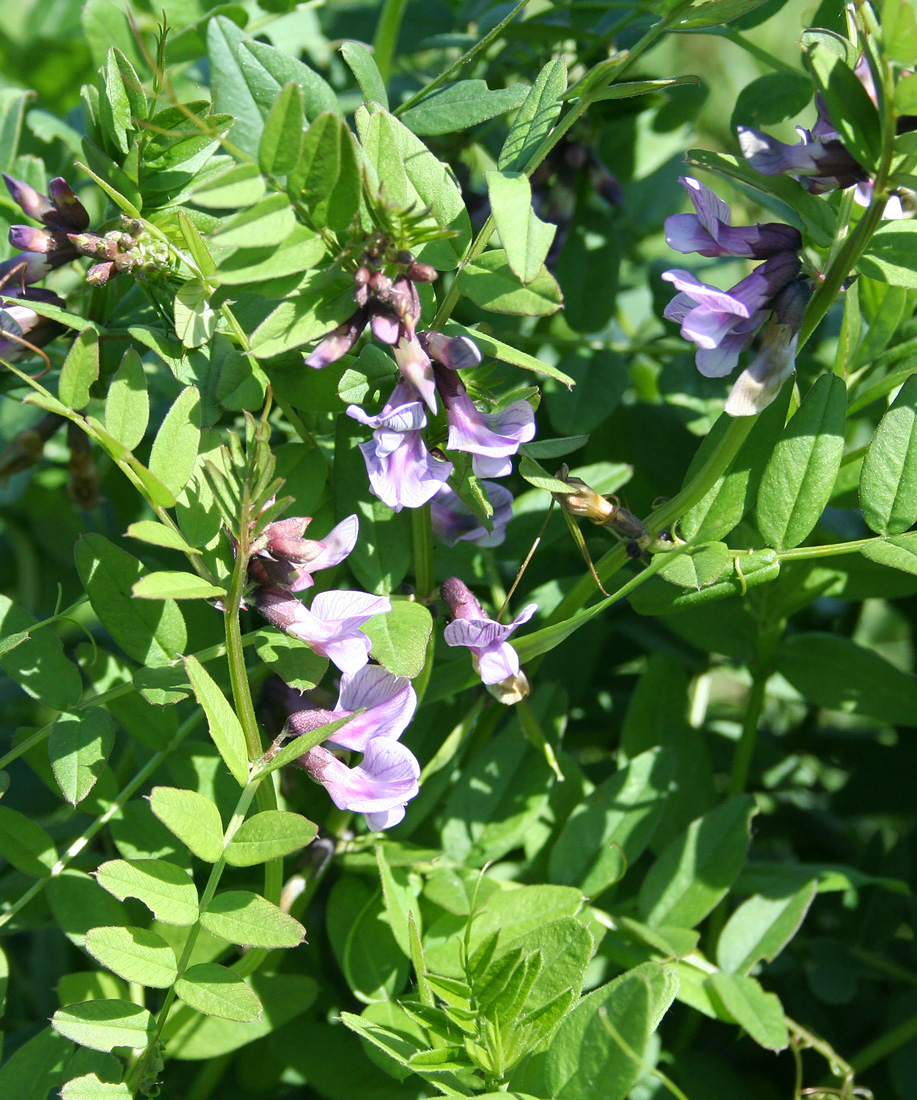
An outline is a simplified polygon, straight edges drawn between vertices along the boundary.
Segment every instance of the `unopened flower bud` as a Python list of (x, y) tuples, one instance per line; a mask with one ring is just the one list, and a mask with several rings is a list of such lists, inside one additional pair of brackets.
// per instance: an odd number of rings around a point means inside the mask
[(54, 207), (50, 200), (38, 192), (27, 183), (17, 180), (4, 172), (3, 177), (13, 201), (17, 203), (26, 215), (37, 221), (42, 221), (46, 215), (53, 211)]
[(608, 501), (582, 479), (569, 474), (569, 468), (565, 463), (555, 475), (556, 480), (562, 481), (570, 487), (570, 491), (565, 493), (557, 492), (552, 493), (553, 498), (564, 510), (573, 515), (582, 517), (597, 525), (603, 525), (614, 515), (618, 506)]
[(49, 181), (48, 189), (50, 198), (53, 203), (55, 216), (52, 223), (57, 227), (73, 229), (79, 231), (85, 230), (89, 224), (89, 215), (67, 182), (60, 176)]
[(431, 358), (451, 370), (463, 370), (472, 368), (481, 362), (481, 353), (477, 346), (470, 338), (463, 336), (451, 337), (436, 331), (418, 332), (418, 338), (423, 348)]
[(449, 577), (442, 583), (440, 590), (440, 595), (447, 607), (450, 621), (458, 619), (482, 619), (486, 618), (480, 603), (464, 582), (456, 577)]
[(408, 266), (414, 262), (413, 254), (407, 250), (400, 250), (395, 257), (395, 262), (403, 266)]
[(369, 287), (372, 294), (380, 300), (384, 302), (388, 301), (392, 286), (392, 280), (382, 272), (378, 271), (372, 273), (369, 280)]
[(368, 307), (361, 307), (353, 315), (327, 335), (323, 339), (305, 360), (305, 365), (317, 369), (322, 368), (339, 359), (353, 348), (366, 325), (368, 317)]
[(435, 281), (438, 276), (437, 270), (430, 265), (413, 261), (408, 267), (405, 274), (412, 282), (431, 283)]
[(66, 234), (60, 231), (56, 232), (48, 229), (21, 225), (12, 225), (9, 231), (9, 242), (15, 248), (21, 251), (37, 252), (46, 254), (68, 247), (69, 242)]
[(117, 271), (115, 265), (112, 261), (105, 261), (89, 268), (84, 279), (89, 286), (104, 286)]

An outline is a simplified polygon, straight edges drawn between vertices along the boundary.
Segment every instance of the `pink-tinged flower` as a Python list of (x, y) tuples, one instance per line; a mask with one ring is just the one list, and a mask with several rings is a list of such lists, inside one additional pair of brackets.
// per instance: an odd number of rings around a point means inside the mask
[(357, 516), (352, 515), (337, 525), (321, 540), (305, 539), (303, 535), (312, 517), (293, 517), (268, 524), (258, 541), (258, 548), (250, 562), (250, 574), (254, 582), (289, 593), (303, 591), (313, 586), (313, 573), (335, 566), (348, 556), (356, 544), (359, 528)]
[(791, 226), (779, 223), (767, 223), (744, 227), (732, 227), (729, 207), (710, 189), (692, 177), (682, 177), (678, 180), (685, 188), (695, 209), (695, 214), (677, 214), (665, 220), (665, 239), (670, 248), (682, 253), (696, 252), (706, 257), (731, 256), (765, 259), (781, 252), (801, 250), (803, 240), (798, 230)]
[(531, 440), (536, 430), (533, 408), (526, 400), (518, 400), (499, 412), (486, 415), (477, 409), (457, 374), (441, 368), (436, 368), (436, 382), (446, 408), (449, 427), (447, 448), (470, 453), (473, 457), (473, 469), (476, 476), (486, 478), (505, 476), (512, 472), (511, 456), (516, 454), (520, 445)]
[(513, 496), (507, 489), (495, 482), (481, 482), (495, 510), (491, 518), (492, 530), (488, 530), (483, 523), (448, 485), (444, 485), (431, 501), (431, 516), (434, 535), (448, 546), (453, 546), (460, 541), (467, 541), (483, 547), (493, 547), (502, 544), (506, 536), (506, 525), (512, 517)]
[(398, 340), (394, 347), (394, 355), (404, 382), (419, 396), (432, 413), (436, 413), (436, 385), (434, 381), (433, 366), (430, 358), (425, 351), (417, 337), (412, 335)]
[(799, 273), (802, 264), (795, 253), (780, 253), (761, 264), (747, 277), (728, 291), (722, 291), (699, 281), (692, 273), (678, 269), (664, 272), (662, 278), (673, 283), (679, 292), (663, 312), (666, 318), (681, 324), (681, 336), (699, 345), (696, 361), (699, 371), (707, 377), (719, 377), (730, 373), (737, 363), (739, 354), (750, 344), (775, 295)]
[(305, 365), (315, 369), (320, 369), (336, 361), (353, 348), (367, 324), (369, 313), (368, 307), (360, 307), (352, 315), (323, 338), (309, 356), (305, 358)]
[(431, 359), (452, 370), (461, 370), (473, 368), (481, 362), (481, 353), (477, 346), (470, 338), (463, 336), (451, 337), (436, 331), (426, 331), (417, 333), (421, 345)]
[(398, 739), (413, 717), (417, 704), (416, 694), (409, 680), (395, 675), (379, 665), (366, 665), (352, 675), (342, 677), (337, 705), (332, 711), (308, 709), (291, 714), (284, 730), (293, 738), (327, 723), (342, 719), (363, 707), (365, 711), (333, 734), (333, 745), (350, 750), (364, 752), (369, 742), (375, 738)]
[(375, 615), (392, 610), (390, 601), (385, 597), (350, 591), (329, 591), (317, 594), (309, 610), (291, 594), (269, 588), (260, 588), (255, 590), (254, 601), (259, 612), (273, 625), (308, 644), (316, 652), (327, 657), (345, 674), (352, 675), (367, 663), (372, 642), (359, 628)]
[(352, 418), (374, 429), (372, 439), (359, 445), (366, 464), (372, 492), (394, 510), (420, 507), (433, 497), (452, 472), (452, 463), (433, 458), (423, 441), (422, 430), (426, 425), (426, 417), (422, 403), (414, 399), (412, 392), (404, 382), (399, 382), (385, 406), (377, 416), (369, 416), (358, 406), (350, 405), (345, 412)]
[(449, 646), (465, 646), (471, 650), (473, 664), (483, 683), (489, 687), (499, 685), (503, 690), (496, 696), (505, 702), (515, 702), (528, 693), (528, 683), (521, 671), (518, 655), (508, 640), (515, 630), (530, 619), (538, 607), (533, 603), (525, 606), (510, 624), (501, 624), (487, 616), (476, 598), (459, 578), (447, 578), (441, 588), (441, 595), (454, 619), (445, 627), (444, 638)]
[(361, 763), (351, 769), (323, 746), (314, 747), (296, 761), (298, 765), (325, 787), (334, 804), (340, 809), (364, 813), (369, 830), (377, 831), (392, 827), (403, 819), (406, 803), (418, 794), (420, 770), (416, 759), (407, 747), (390, 737), (374, 737), (366, 745)]
[(774, 400), (785, 382), (795, 368), (795, 360), (798, 337), (807, 304), (812, 292), (812, 285), (810, 279), (800, 278), (792, 282), (780, 292), (773, 304), (773, 313), (756, 357), (736, 379), (725, 406), (725, 411), (732, 416), (749, 416), (758, 414)]

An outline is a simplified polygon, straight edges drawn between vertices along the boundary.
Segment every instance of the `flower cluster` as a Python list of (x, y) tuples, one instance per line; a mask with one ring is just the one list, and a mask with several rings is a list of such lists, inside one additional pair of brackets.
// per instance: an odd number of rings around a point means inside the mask
[(508, 640), (515, 630), (530, 619), (537, 609), (537, 603), (527, 604), (511, 623), (503, 625), (487, 616), (480, 603), (463, 581), (456, 577), (450, 577), (441, 585), (441, 595), (447, 607), (451, 620), (444, 630), (444, 639), (449, 646), (465, 646), (471, 651), (473, 667), (489, 691), (500, 701), (508, 705), (516, 703), (529, 694), (529, 682), (521, 669), (518, 655)]
[[(342, 676), (338, 701), (333, 710), (312, 707), (291, 713), (284, 729), (287, 738), (294, 738), (362, 710), (327, 741), (310, 749), (295, 762), (325, 788), (338, 809), (364, 813), (369, 830), (376, 831), (388, 828), (402, 821), (407, 801), (418, 795), (420, 770), (415, 757), (398, 739), (411, 720), (417, 705), (416, 695), (408, 679), (394, 675), (382, 667), (366, 665), (352, 675)], [(342, 751), (363, 753), (361, 762), (352, 768), (337, 754)]]
[(446, 449), (470, 454), (475, 475), (482, 478), (503, 477), (512, 471), (511, 457), (535, 434), (534, 409), (522, 398), (494, 413), (484, 413), (476, 407), (458, 373), (481, 363), (480, 351), (470, 338), (433, 331), (416, 331), (420, 318), (420, 299), (414, 282), (430, 282), (436, 271), (413, 260), (409, 253), (399, 253), (396, 260), (404, 269), (392, 279), (379, 266), (384, 258), (377, 249), (363, 254), (363, 263), (354, 276), (356, 311), (341, 325), (323, 339), (305, 361), (309, 367), (323, 368), (351, 350), (367, 325), (375, 338), (391, 346), (401, 377), (379, 413), (370, 415), (357, 405), (348, 406), (346, 414), (373, 430), (372, 438), (360, 445), (373, 493), (395, 511), (420, 507), (438, 497), (438, 528), (447, 542), (462, 539), (495, 546), (502, 538), (512, 499), (505, 490), (498, 495), (492, 531), (465, 519), (456, 527), (456, 496), (446, 485), (455, 467), (437, 449), (428, 447), (425, 435), (429, 416), (437, 414), (437, 397), (443, 401), (447, 424)]
[[(309, 517), (293, 517), (268, 524), (255, 541), (248, 574), (256, 586), (250, 598), (257, 610), (274, 626), (306, 643), (316, 652), (329, 658), (342, 673), (338, 703), (332, 711), (311, 706), (291, 714), (283, 733), (292, 738), (363, 710), (330, 740), (307, 751), (296, 763), (327, 789), (337, 807), (363, 813), (371, 830), (385, 829), (401, 820), (406, 802), (418, 793), (419, 767), (411, 752), (397, 741), (412, 717), (418, 701), (409, 681), (368, 663), (371, 641), (360, 628), (373, 616), (392, 609), (388, 598), (353, 591), (328, 591), (317, 594), (308, 609), (294, 594), (314, 586), (313, 573), (341, 563), (354, 548), (359, 531), (356, 515), (346, 518), (320, 541), (303, 537), (311, 521)], [(363, 753), (362, 761), (352, 768), (336, 754), (343, 751)]]
[[(748, 127), (738, 127), (739, 144), (744, 157), (755, 170), (766, 176), (792, 175), (811, 193), (818, 194), (837, 189), (856, 187), (855, 200), (861, 205), (868, 205), (872, 196), (872, 183), (867, 172), (846, 148), (821, 94), (816, 95), (816, 120), (811, 130), (796, 127), (801, 141), (791, 144), (780, 142), (764, 132)], [(853, 70), (873, 104), (877, 104), (877, 93), (868, 61), (863, 55)], [(911, 215), (904, 210), (900, 197), (893, 195), (885, 207), (884, 217), (898, 219)], [(897, 134), (909, 132), (917, 125), (916, 116), (902, 115), (896, 121)]]
[[(802, 265), (798, 253), (802, 246), (801, 236), (793, 227), (772, 223), (743, 227), (732, 227), (729, 207), (708, 188), (692, 178), (681, 178), (696, 212), (670, 217), (665, 222), (666, 240), (677, 251), (713, 256), (729, 255), (764, 260), (752, 273), (725, 292), (702, 282), (687, 270), (675, 269), (663, 273), (662, 279), (673, 283), (679, 292), (664, 310), (664, 317), (681, 324), (681, 336), (697, 344), (696, 364), (702, 375), (719, 378), (733, 372), (741, 353), (750, 346), (761, 326), (780, 304), (782, 319), (775, 335), (755, 362), (759, 389), (745, 388), (746, 374), (735, 384), (745, 393), (745, 400), (726, 405), (731, 415), (750, 415), (761, 410), (774, 396), (794, 366), (795, 339), (810, 290), (809, 280), (799, 277)], [(792, 343), (792, 354), (786, 354)]]
[(104, 236), (88, 231), (89, 215), (66, 181), (60, 177), (50, 180), (47, 197), (26, 183), (4, 173), (3, 178), (12, 198), (28, 217), (40, 222), (42, 226), (12, 225), (9, 232), (9, 243), (23, 254), (0, 264), (0, 278), (12, 280), (22, 285), (34, 284), (44, 278), (53, 270), (81, 256), (87, 256), (99, 260), (87, 271), (86, 282), (100, 287), (119, 272), (139, 274), (163, 267), (168, 261), (167, 249), (159, 243), (146, 241), (143, 223), (122, 216), (123, 229), (108, 232)]

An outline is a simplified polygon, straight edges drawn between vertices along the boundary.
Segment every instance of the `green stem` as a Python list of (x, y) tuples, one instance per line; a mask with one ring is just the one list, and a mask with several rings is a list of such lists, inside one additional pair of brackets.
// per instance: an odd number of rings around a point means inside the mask
[(384, 0), (373, 41), (373, 56), (384, 84), (388, 84), (398, 36), (407, 0)]
[[(249, 507), (247, 487), (242, 509), (243, 522), (231, 582), (224, 609), (224, 620), (227, 660), (235, 709), (244, 733), (249, 760), (254, 764), (264, 753), (244, 660), (239, 613), (246, 584), (249, 558), (247, 524)], [(282, 857), (264, 863), (264, 897), (275, 904), (279, 901), (282, 890)], [(278, 808), (273, 780), (256, 786), (259, 810), (272, 810)]]
[(917, 1013), (916, 1013), (865, 1047), (850, 1060), (851, 1067), (858, 1072), (862, 1072), (884, 1059), (917, 1037)]
[(508, 24), (526, 7), (530, 0), (521, 0), (514, 8), (495, 26), (482, 38), (455, 62), (440, 73), (426, 85), (398, 107), (394, 113), (399, 116), (421, 101), (448, 80), (459, 70), (468, 64), (499, 35)]
[(752, 687), (746, 704), (741, 735), (735, 751), (726, 798), (743, 792), (747, 786), (757, 741), (757, 735), (765, 699), (767, 683), (773, 670), (773, 659), (775, 651), (783, 632), (783, 621), (767, 622), (766, 612), (759, 633), (756, 657), (752, 667)]
[(727, 26), (716, 30), (717, 35), (726, 39), (744, 50), (752, 56), (762, 61), (777, 72), (786, 72), (798, 75), (805, 75), (801, 69), (776, 57), (750, 40), (733, 28)]
[(434, 568), (434, 551), (431, 508), (429, 503), (411, 511), (412, 533), (416, 594), (419, 601), (424, 602), (434, 591), (436, 587)]

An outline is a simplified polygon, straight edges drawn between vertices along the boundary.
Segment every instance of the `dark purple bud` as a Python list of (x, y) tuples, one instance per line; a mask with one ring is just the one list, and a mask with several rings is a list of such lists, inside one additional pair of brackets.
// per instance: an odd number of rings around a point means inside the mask
[(409, 251), (405, 250), (400, 250), (395, 257), (395, 262), (403, 266), (408, 266), (414, 262), (413, 254)]
[(63, 250), (67, 250), (72, 256), (76, 254), (65, 232), (14, 224), (9, 231), (9, 242), (15, 248), (21, 251), (37, 252), (45, 254)]
[(450, 622), (459, 619), (487, 619), (479, 601), (461, 579), (454, 577), (449, 577), (442, 583), (440, 590), (440, 595), (448, 609)]
[(54, 205), (56, 216), (49, 224), (53, 224), (58, 227), (79, 231), (85, 230), (89, 224), (89, 215), (67, 182), (61, 176), (51, 180), (48, 186), (49, 195)]
[(320, 369), (338, 360), (353, 348), (366, 325), (368, 317), (368, 307), (361, 307), (354, 314), (325, 337), (305, 360), (305, 365), (316, 369)]
[(104, 286), (114, 275), (118, 273), (114, 263), (110, 260), (91, 266), (85, 275), (85, 282), (91, 286)]
[(27, 216), (37, 221), (42, 221), (55, 209), (49, 199), (39, 193), (28, 184), (4, 173), (3, 178), (11, 196)]
[(368, 286), (371, 292), (379, 301), (384, 302), (388, 301), (392, 286), (392, 280), (381, 272), (377, 271), (371, 274)]
[(430, 265), (422, 263), (416, 262), (411, 262), (405, 273), (408, 279), (414, 282), (427, 283), (431, 283), (435, 281), (438, 276), (437, 270)]

